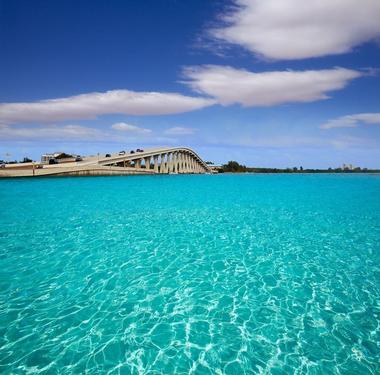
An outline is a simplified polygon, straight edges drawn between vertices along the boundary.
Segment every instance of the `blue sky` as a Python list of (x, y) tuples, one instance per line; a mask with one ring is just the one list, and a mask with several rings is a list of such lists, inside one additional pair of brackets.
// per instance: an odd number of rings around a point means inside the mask
[(380, 6), (379, 0), (344, 0), (330, 1), (272, 0), (178, 1), (172, 0), (118, 1), (91, 0), (39, 1), (0, 0), (0, 159), (18, 159), (27, 156), (37, 159), (45, 152), (62, 150), (82, 154), (90, 154), (167, 145), (181, 145), (193, 147), (206, 159), (219, 163), (236, 160), (251, 166), (286, 167), (298, 166), (327, 168), (347, 163), (372, 168), (380, 168)]

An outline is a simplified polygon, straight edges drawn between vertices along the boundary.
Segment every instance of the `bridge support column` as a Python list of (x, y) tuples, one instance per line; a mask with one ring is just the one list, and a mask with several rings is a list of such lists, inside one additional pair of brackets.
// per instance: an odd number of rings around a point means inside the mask
[(154, 172), (157, 173), (158, 173), (158, 155), (156, 155), (153, 157), (154, 161)]
[(175, 173), (176, 175), (177, 171), (177, 152), (174, 152), (172, 155), (172, 169), (173, 173)]
[(186, 173), (186, 155), (184, 152), (182, 155), (182, 173)]
[(174, 154), (172, 151), (170, 159), (170, 164), (169, 173), (171, 173), (172, 174), (174, 170)]
[(160, 157), (160, 172), (161, 174), (164, 173), (165, 167), (165, 154), (161, 154)]
[(186, 155), (184, 152), (182, 155), (182, 173), (186, 173)]
[(167, 153), (165, 157), (164, 172), (165, 173), (169, 173), (169, 164), (170, 162), (169, 157), (169, 153)]
[(173, 155), (174, 172), (176, 175), (178, 172), (178, 152), (174, 152)]
[(151, 157), (149, 156), (150, 157), (146, 157), (144, 158), (145, 162), (145, 168), (148, 170), (150, 170), (150, 163)]
[(178, 173), (182, 173), (182, 153), (180, 152), (178, 152), (177, 157), (177, 171)]
[(174, 153), (170, 152), (167, 155), (167, 173), (172, 173), (173, 167), (173, 154)]
[(167, 154), (165, 154), (164, 159), (164, 167), (163, 169), (164, 173), (168, 173), (169, 167), (169, 155)]
[(179, 154), (179, 160), (178, 173), (181, 173), (182, 175), (183, 171), (183, 166), (184, 158), (183, 160), (184, 155), (181, 151)]
[(137, 159), (133, 161), (135, 162), (135, 168), (140, 169), (141, 167), (141, 159)]
[(170, 165), (170, 153), (167, 153), (166, 156), (165, 169), (165, 173), (169, 173)]
[(189, 154), (185, 154), (185, 172), (188, 173), (190, 172), (190, 166), (189, 163), (190, 165), (189, 161), (190, 163), (190, 158)]
[(176, 152), (174, 153), (173, 166), (173, 173), (177, 174), (178, 172), (178, 153)]
[(176, 173), (180, 173), (181, 156), (181, 155), (180, 151), (179, 153), (178, 151), (176, 154)]
[(185, 161), (184, 159), (185, 155), (186, 154), (182, 153), (180, 155), (180, 167), (179, 171), (182, 175), (184, 172), (184, 165)]
[(184, 153), (182, 153), (181, 156), (181, 173), (185, 173), (185, 158), (186, 154)]

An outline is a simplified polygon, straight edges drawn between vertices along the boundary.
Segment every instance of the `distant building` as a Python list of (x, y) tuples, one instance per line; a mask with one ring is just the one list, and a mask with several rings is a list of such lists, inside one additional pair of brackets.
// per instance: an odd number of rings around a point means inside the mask
[(210, 165), (208, 166), (212, 172), (213, 173), (219, 173), (220, 170), (222, 170), (222, 166), (216, 165)]
[(55, 153), (47, 154), (43, 154), (41, 157), (41, 163), (45, 164), (54, 163), (60, 163), (75, 162), (78, 156), (79, 155), (73, 155), (62, 152), (57, 152)]

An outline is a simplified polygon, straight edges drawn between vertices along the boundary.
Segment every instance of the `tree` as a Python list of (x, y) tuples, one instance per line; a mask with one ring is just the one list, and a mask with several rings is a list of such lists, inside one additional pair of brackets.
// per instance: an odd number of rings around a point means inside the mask
[(234, 173), (239, 172), (245, 172), (247, 171), (247, 167), (244, 165), (240, 165), (238, 162), (234, 161), (229, 161), (228, 163), (223, 165), (222, 167), (222, 171), (225, 172), (230, 172)]

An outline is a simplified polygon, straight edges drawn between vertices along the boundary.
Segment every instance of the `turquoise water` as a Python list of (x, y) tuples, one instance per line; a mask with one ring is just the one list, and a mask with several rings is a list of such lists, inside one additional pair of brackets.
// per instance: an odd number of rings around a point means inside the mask
[(87, 374), (372, 374), (380, 372), (380, 175), (220, 175), (216, 176), (163, 176), (33, 179), (0, 180), (0, 373)]

